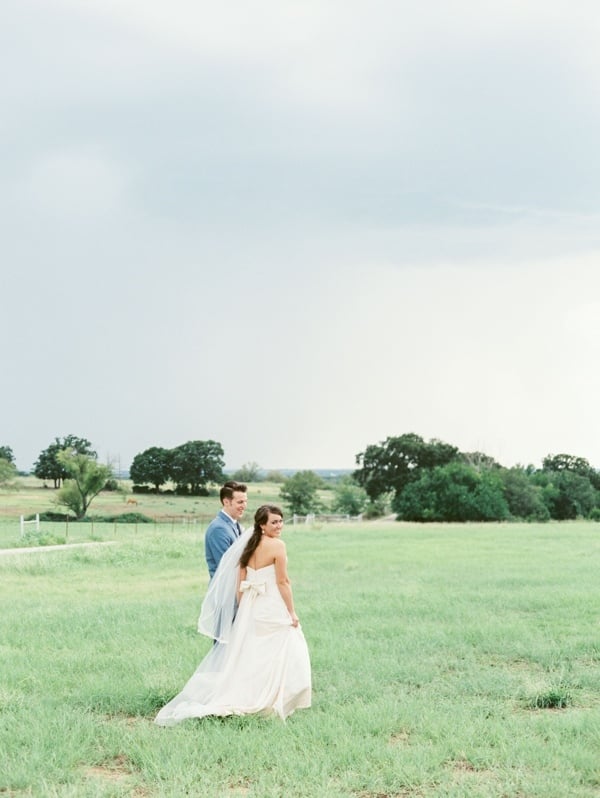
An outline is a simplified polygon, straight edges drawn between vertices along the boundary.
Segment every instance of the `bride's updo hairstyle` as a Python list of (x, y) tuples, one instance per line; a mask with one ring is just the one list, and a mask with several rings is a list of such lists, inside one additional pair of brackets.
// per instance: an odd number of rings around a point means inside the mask
[(262, 531), (261, 526), (267, 523), (270, 513), (278, 515), (283, 519), (283, 513), (280, 507), (272, 504), (265, 504), (258, 508), (254, 517), (254, 529), (252, 534), (248, 541), (239, 561), (240, 567), (246, 568), (254, 552), (258, 546), (262, 537)]

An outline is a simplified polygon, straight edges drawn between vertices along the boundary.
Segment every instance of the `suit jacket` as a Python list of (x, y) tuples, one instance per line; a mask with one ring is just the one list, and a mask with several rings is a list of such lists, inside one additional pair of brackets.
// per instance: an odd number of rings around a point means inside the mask
[(238, 536), (238, 533), (234, 522), (222, 509), (209, 525), (205, 534), (205, 555), (210, 577), (212, 578), (224, 553), (232, 544)]

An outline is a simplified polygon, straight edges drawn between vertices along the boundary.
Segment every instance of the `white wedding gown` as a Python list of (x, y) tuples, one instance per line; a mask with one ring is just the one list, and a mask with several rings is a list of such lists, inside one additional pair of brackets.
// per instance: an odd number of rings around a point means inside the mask
[(154, 721), (159, 725), (173, 725), (185, 719), (218, 716), (256, 714), (274, 714), (284, 719), (296, 709), (309, 707), (311, 703), (311, 669), (307, 645), (301, 627), (292, 627), (290, 617), (276, 583), (275, 566), (271, 564), (257, 570), (248, 567), (245, 581), (241, 583), (242, 596), (228, 644), (215, 644), (180, 693), (161, 709)]

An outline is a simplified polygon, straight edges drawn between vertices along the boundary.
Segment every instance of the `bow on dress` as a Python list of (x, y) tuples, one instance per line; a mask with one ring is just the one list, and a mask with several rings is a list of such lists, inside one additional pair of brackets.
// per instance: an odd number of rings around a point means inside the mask
[(240, 592), (247, 592), (254, 597), (255, 597), (266, 592), (266, 582), (258, 582), (256, 581), (242, 580), (239, 588)]

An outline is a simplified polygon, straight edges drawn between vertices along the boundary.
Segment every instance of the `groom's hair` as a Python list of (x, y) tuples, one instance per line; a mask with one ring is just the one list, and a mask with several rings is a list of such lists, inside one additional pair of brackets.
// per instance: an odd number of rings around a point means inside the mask
[(224, 484), (220, 490), (220, 500), (222, 504), (225, 498), (229, 499), (233, 499), (234, 492), (247, 492), (247, 487), (245, 484), (234, 481), (229, 481)]

